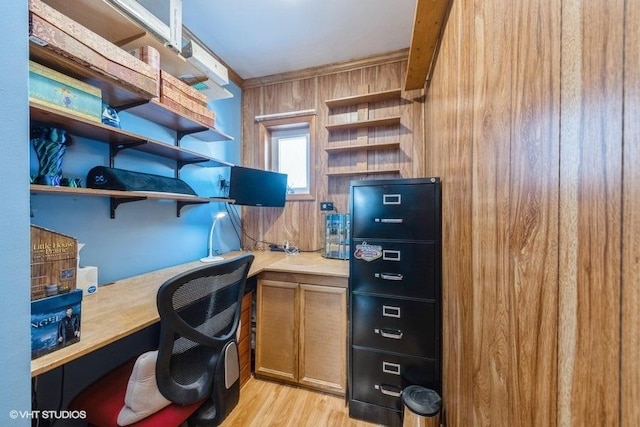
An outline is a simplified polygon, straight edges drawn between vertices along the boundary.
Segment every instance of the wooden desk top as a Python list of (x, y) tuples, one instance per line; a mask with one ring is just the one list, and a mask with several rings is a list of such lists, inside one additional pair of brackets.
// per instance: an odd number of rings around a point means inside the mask
[[(96, 294), (83, 297), (81, 319), (81, 338), (79, 342), (31, 361), (31, 376), (37, 376), (143, 329), (159, 321), (156, 303), (157, 290), (165, 281), (178, 274), (205, 265), (198, 261), (162, 269), (121, 280), (105, 286), (101, 286)], [(253, 252), (255, 258), (248, 276), (253, 276), (265, 271), (288, 272), (340, 277), (348, 277), (348, 262), (323, 258), (318, 253), (302, 253), (298, 255), (287, 255), (281, 252)], [(233, 252), (223, 255), (226, 259), (240, 256), (244, 252)]]

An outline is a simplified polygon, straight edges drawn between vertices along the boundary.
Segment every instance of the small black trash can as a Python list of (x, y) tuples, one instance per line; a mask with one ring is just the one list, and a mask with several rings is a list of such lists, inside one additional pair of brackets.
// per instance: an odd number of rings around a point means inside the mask
[(413, 385), (405, 388), (402, 393), (402, 399), (404, 406), (403, 423), (403, 427), (439, 427), (440, 423), (439, 424), (441, 405), (441, 398), (438, 393), (433, 390), (421, 386)]

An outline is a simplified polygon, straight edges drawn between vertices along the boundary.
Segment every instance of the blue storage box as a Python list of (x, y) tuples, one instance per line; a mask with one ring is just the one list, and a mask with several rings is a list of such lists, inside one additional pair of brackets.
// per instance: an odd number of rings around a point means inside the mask
[(70, 292), (40, 299), (31, 302), (31, 355), (34, 359), (80, 341), (80, 335), (82, 290), (77, 289)]
[(29, 67), (29, 99), (31, 103), (50, 108), (60, 112), (69, 114), (100, 123), (102, 115), (102, 93), (100, 88), (88, 84), (34, 62), (30, 60)]

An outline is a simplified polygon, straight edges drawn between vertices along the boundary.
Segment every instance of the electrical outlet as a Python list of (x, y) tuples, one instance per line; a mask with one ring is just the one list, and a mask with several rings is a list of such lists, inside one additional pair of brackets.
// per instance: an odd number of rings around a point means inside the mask
[(323, 211), (332, 211), (334, 210), (334, 206), (333, 202), (320, 202), (320, 210)]
[(222, 190), (226, 190), (226, 189), (228, 186), (228, 181), (221, 175), (219, 175), (219, 189)]

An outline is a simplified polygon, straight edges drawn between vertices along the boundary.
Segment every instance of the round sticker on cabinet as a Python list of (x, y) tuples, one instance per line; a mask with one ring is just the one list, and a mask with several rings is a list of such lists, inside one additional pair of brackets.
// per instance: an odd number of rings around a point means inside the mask
[(361, 243), (363, 244), (356, 245), (356, 248), (354, 252), (354, 258), (359, 259), (369, 262), (379, 258), (382, 256), (382, 247), (378, 245), (371, 245), (366, 242)]

